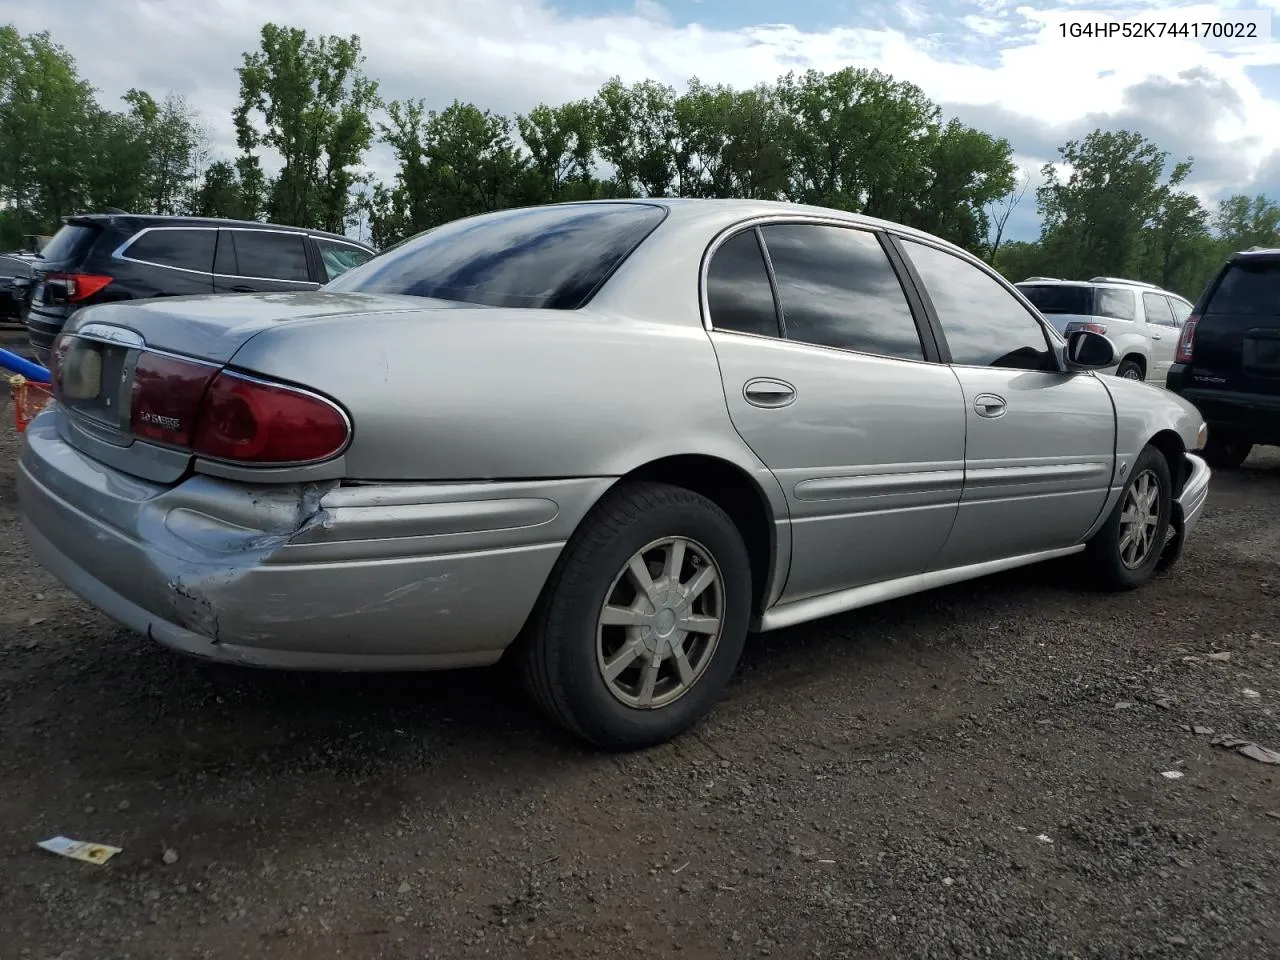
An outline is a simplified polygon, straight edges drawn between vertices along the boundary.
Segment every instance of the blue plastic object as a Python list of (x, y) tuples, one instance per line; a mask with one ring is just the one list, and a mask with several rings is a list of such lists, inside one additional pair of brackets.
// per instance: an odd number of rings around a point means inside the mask
[(28, 360), (15, 353), (0, 348), (0, 366), (25, 377), (29, 380), (47, 384), (51, 382), (50, 372), (46, 368)]

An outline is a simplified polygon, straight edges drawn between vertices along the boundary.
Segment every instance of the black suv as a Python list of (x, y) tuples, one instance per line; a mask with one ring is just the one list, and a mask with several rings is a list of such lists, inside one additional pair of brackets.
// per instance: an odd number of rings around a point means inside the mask
[(111, 213), (70, 217), (42, 250), (32, 278), (33, 287), (25, 318), (31, 345), (38, 359), (47, 365), (52, 344), (71, 312), (88, 305), (122, 300), (215, 293), (313, 290), (375, 254), (370, 247), (337, 234), (262, 223), (203, 218), (152, 216)]
[(1210, 427), (1204, 457), (1214, 467), (1233, 468), (1243, 464), (1255, 444), (1280, 445), (1280, 250), (1249, 250), (1232, 255), (1206, 289), (1180, 334), (1175, 361), (1167, 376), (1166, 387), (1194, 404)]

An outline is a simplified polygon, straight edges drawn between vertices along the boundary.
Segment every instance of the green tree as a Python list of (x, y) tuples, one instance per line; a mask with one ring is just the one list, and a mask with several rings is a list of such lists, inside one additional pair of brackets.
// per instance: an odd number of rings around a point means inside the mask
[(1219, 202), (1213, 221), (1213, 226), (1225, 248), (1231, 251), (1243, 250), (1253, 246), (1280, 247), (1280, 206), (1261, 194), (1251, 197), (1239, 193)]
[(244, 188), (234, 164), (224, 161), (216, 161), (208, 166), (193, 194), (190, 210), (196, 216), (238, 219), (250, 219), (244, 198)]
[(539, 105), (525, 115), (515, 117), (515, 124), (521, 140), (529, 153), (531, 170), (537, 181), (542, 200), (554, 202), (568, 200), (592, 199), (599, 194), (599, 182), (595, 176), (596, 160), (596, 133), (594, 105), (585, 99), (557, 106)]
[(45, 32), (22, 36), (12, 25), (0, 27), (0, 200), (11, 209), (7, 229), (18, 234), (52, 229), (63, 216), (82, 210), (87, 201), (86, 181), (92, 153), (86, 149), (98, 112), (92, 87), (78, 75), (74, 59)]
[(1046, 181), (1037, 192), (1037, 204), (1042, 220), (1042, 243), (1058, 264), (1058, 276), (1083, 277), (1100, 274), (1135, 276), (1140, 270), (1146, 242), (1145, 233), (1156, 220), (1171, 190), (1181, 184), (1192, 169), (1190, 160), (1175, 165), (1167, 182), (1164, 178), (1169, 155), (1139, 133), (1125, 130), (1104, 132), (1099, 128), (1081, 140), (1071, 140), (1059, 148), (1061, 171), (1058, 164), (1047, 164), (1041, 169)]
[(602, 159), (614, 168), (617, 184), (623, 192), (642, 196), (659, 197), (678, 195), (678, 131), (675, 112), (676, 94), (674, 88), (647, 80), (627, 87), (616, 76), (602, 86), (595, 100), (595, 127), (598, 151)]
[[(249, 157), (261, 146), (276, 150), (284, 162), (269, 191), (268, 216), (289, 224), (342, 231), (352, 210), (351, 191), (363, 180), (355, 169), (372, 142), (374, 129), (369, 113), (380, 105), (376, 82), (363, 75), (360, 39), (356, 36), (308, 38), (304, 30), (268, 24), (262, 28), (260, 51), (245, 54), (240, 68), (240, 103), (233, 115), (239, 147)], [(251, 168), (241, 168), (241, 178), (252, 190), (267, 186)]]

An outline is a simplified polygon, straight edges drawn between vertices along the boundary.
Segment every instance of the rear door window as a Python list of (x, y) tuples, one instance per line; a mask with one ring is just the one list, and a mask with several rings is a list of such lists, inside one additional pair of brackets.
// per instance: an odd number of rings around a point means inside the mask
[(1193, 310), (1192, 306), (1187, 302), (1170, 297), (1169, 300), (1175, 320), (1177, 326), (1181, 327), (1189, 317)]
[(1272, 261), (1246, 262), (1231, 263), (1210, 298), (1206, 312), (1251, 315), (1273, 315), (1280, 319), (1280, 262)]
[(910, 360), (924, 360), (920, 336), (902, 286), (876, 235), (863, 230), (815, 224), (780, 224), (764, 226), (761, 231), (775, 274), (785, 333), (787, 340)]
[(618, 266), (666, 217), (661, 206), (634, 202), (553, 205), (510, 210), (453, 221), (421, 234), (343, 274), (326, 288), (333, 291), (400, 294), (490, 306), (572, 310), (584, 306)]
[(238, 230), (226, 231), (232, 236), (236, 255), (237, 275), (246, 278), (300, 282), (310, 282), (310, 276), (307, 261), (304, 234), (277, 232), (262, 230)]
[(1112, 319), (1132, 321), (1136, 320), (1136, 298), (1132, 290), (1116, 288), (1097, 287), (1094, 295), (1095, 307), (1093, 315)]
[(1143, 300), (1145, 315), (1148, 323), (1172, 327), (1176, 325), (1167, 297), (1160, 294), (1144, 293)]
[(145, 230), (125, 248), (123, 256), (131, 260), (153, 265), (208, 274), (212, 272), (217, 233), (214, 229), (165, 229)]

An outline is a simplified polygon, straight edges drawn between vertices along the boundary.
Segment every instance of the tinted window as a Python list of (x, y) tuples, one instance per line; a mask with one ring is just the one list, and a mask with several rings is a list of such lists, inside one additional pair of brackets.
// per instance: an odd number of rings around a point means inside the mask
[(947, 252), (912, 241), (903, 242), (929, 294), (956, 364), (1036, 370), (1056, 370), (1042, 326), (1001, 284), (974, 265)]
[(97, 228), (75, 224), (67, 224), (60, 228), (41, 251), (43, 260), (50, 262), (62, 262), (78, 258), (87, 252), (99, 232)]
[(733, 237), (717, 249), (709, 268), (707, 282), (707, 296), (712, 323), (717, 329), (771, 336), (779, 336), (778, 318), (764, 259), (754, 230), (749, 230)]
[(156, 265), (206, 273), (212, 272), (217, 230), (155, 229), (142, 233), (124, 250), (124, 256), (130, 259)]
[(282, 233), (254, 230), (235, 230), (227, 232), (233, 237), (237, 263), (237, 274), (241, 277), (302, 282), (310, 280), (303, 234)]
[(924, 359), (919, 336), (902, 287), (877, 238), (869, 232), (832, 226), (795, 224), (766, 226), (761, 230), (775, 273), (786, 336), (789, 340), (910, 359)]
[(369, 251), (350, 245), (317, 237), (315, 239), (328, 280), (333, 280), (350, 269), (363, 263), (370, 259), (372, 255)]
[(1232, 263), (1227, 269), (1209, 301), (1206, 312), (1246, 314), (1280, 314), (1280, 262), (1271, 261), (1251, 262)]
[(1091, 315), (1093, 311), (1093, 288), (1085, 285), (1058, 284), (1048, 285), (1029, 285), (1019, 284), (1017, 289), (1044, 314), (1058, 314)]
[(1095, 290), (1095, 306), (1094, 315), (1108, 318), (1131, 321), (1136, 319), (1136, 299), (1132, 290), (1114, 288), (1100, 287)]
[(497, 212), (447, 223), (418, 236), (346, 273), (327, 287), (334, 291), (404, 294), (492, 306), (561, 309), (575, 309), (583, 305), (614, 270), (662, 221), (666, 212), (659, 206), (637, 203), (555, 205)]
[(1150, 323), (1167, 326), (1175, 326), (1173, 315), (1166, 297), (1158, 294), (1144, 293), (1143, 298), (1144, 309), (1146, 320)]
[(1170, 297), (1169, 300), (1177, 326), (1182, 326), (1190, 315), (1192, 311), (1191, 304)]

